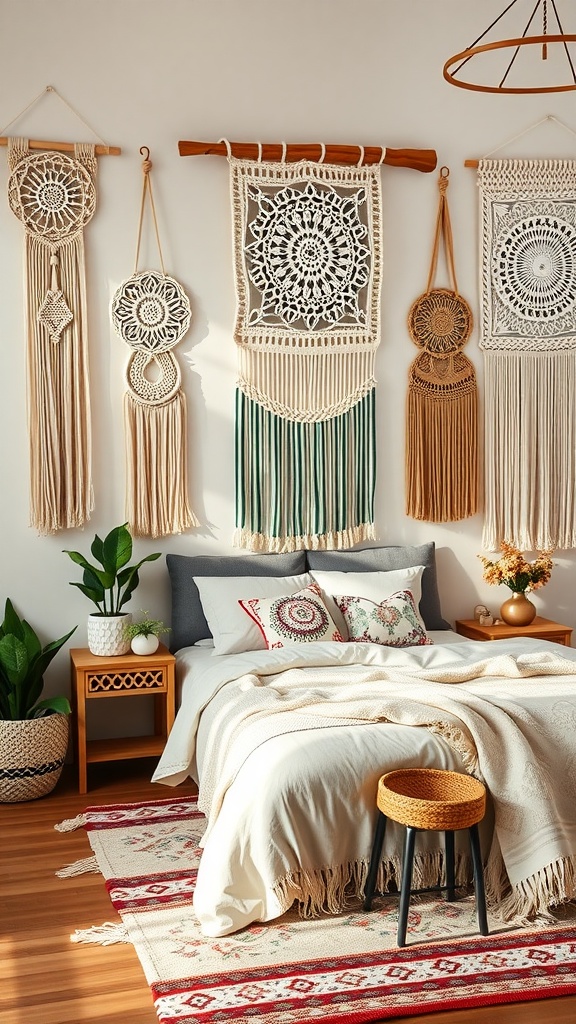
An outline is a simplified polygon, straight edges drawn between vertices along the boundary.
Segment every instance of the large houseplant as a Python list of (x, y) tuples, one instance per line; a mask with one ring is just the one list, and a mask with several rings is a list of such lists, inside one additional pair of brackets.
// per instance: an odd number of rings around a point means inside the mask
[(129, 565), (133, 550), (133, 543), (127, 522), (112, 529), (103, 540), (96, 534), (91, 546), (91, 553), (97, 564), (90, 563), (81, 552), (65, 550), (71, 559), (83, 569), (82, 582), (72, 582), (98, 609), (88, 616), (88, 647), (94, 655), (108, 656), (126, 654), (130, 648), (130, 641), (125, 638), (125, 627), (132, 617), (122, 610), (129, 600), (139, 583), (139, 569), (146, 562), (152, 561), (160, 557), (160, 552), (147, 555), (136, 564)]
[(33, 627), (18, 615), (10, 599), (6, 599), (4, 619), (0, 627), (0, 802), (17, 802), (44, 796), (54, 788), (60, 776), (67, 750), (70, 706), (67, 698), (63, 696), (41, 699), (44, 685), (44, 674), (49, 664), (73, 633), (76, 627), (64, 636), (43, 646)]

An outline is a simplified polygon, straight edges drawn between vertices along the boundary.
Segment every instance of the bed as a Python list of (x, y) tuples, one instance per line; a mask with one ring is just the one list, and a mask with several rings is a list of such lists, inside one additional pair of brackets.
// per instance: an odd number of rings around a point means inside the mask
[[(377, 782), (383, 772), (412, 765), (470, 772), (486, 783), (491, 800), (482, 831), (488, 904), (505, 920), (530, 921), (576, 895), (576, 651), (544, 641), (526, 639), (483, 643), (458, 637), (441, 614), (434, 543), (355, 550), (297, 552), (278, 555), (166, 556), (172, 591), (172, 647), (176, 654), (180, 709), (153, 780), (173, 787), (190, 775), (199, 785), (199, 805), (208, 819), (193, 905), (205, 936), (221, 936), (283, 915), (296, 901), (303, 914), (336, 913), (363, 892), (373, 835)], [(440, 836), (420, 835), (413, 879), (416, 886), (435, 884), (441, 862)], [(402, 830), (392, 824), (387, 831), (377, 885), (382, 891), (395, 885), (400, 867)], [(470, 866), (457, 834), (457, 875), (464, 880)]]

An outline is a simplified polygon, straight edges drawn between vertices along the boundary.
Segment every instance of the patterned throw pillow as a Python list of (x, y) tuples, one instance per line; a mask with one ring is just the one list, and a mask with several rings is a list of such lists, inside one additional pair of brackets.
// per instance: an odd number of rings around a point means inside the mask
[(321, 597), (321, 589), (316, 583), (312, 583), (295, 594), (273, 598), (259, 598), (240, 600), (239, 604), (256, 623), (261, 631), (268, 649), (278, 648), (295, 644), (324, 641), (333, 641), (342, 642), (343, 638), (338, 630)]
[(412, 594), (409, 590), (403, 590), (378, 603), (367, 599), (350, 596), (335, 596), (335, 600), (343, 615), (347, 625), (351, 642), (366, 642), (395, 647), (402, 647), (434, 644), (427, 634)]

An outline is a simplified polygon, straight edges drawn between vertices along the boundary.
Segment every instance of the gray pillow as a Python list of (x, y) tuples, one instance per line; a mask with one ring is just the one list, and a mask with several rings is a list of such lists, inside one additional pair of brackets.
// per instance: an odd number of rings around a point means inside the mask
[(435, 546), (434, 541), (417, 546), (387, 546), (354, 550), (337, 551), (315, 550), (306, 552), (308, 570), (352, 572), (371, 571), (389, 571), (419, 565), (425, 566), (422, 578), (422, 595), (419, 608), (427, 630), (451, 629), (450, 625), (442, 616), (436, 576)]
[(198, 589), (192, 577), (268, 576), (273, 577), (295, 576), (304, 573), (306, 560), (304, 550), (293, 553), (227, 556), (206, 555), (190, 556), (171, 554), (165, 556), (170, 579), (172, 603), (170, 645), (172, 652), (191, 645), (197, 641), (212, 636), (203, 612)]

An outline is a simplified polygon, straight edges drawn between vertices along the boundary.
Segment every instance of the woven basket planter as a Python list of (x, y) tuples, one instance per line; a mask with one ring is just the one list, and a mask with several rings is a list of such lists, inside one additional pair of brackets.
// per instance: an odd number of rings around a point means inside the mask
[(0, 721), (0, 802), (5, 803), (26, 801), (44, 796), (52, 791), (59, 779), (64, 763), (68, 746), (69, 720), (66, 714), (54, 713), (44, 717), (26, 720), (13, 721), (5, 720)]

